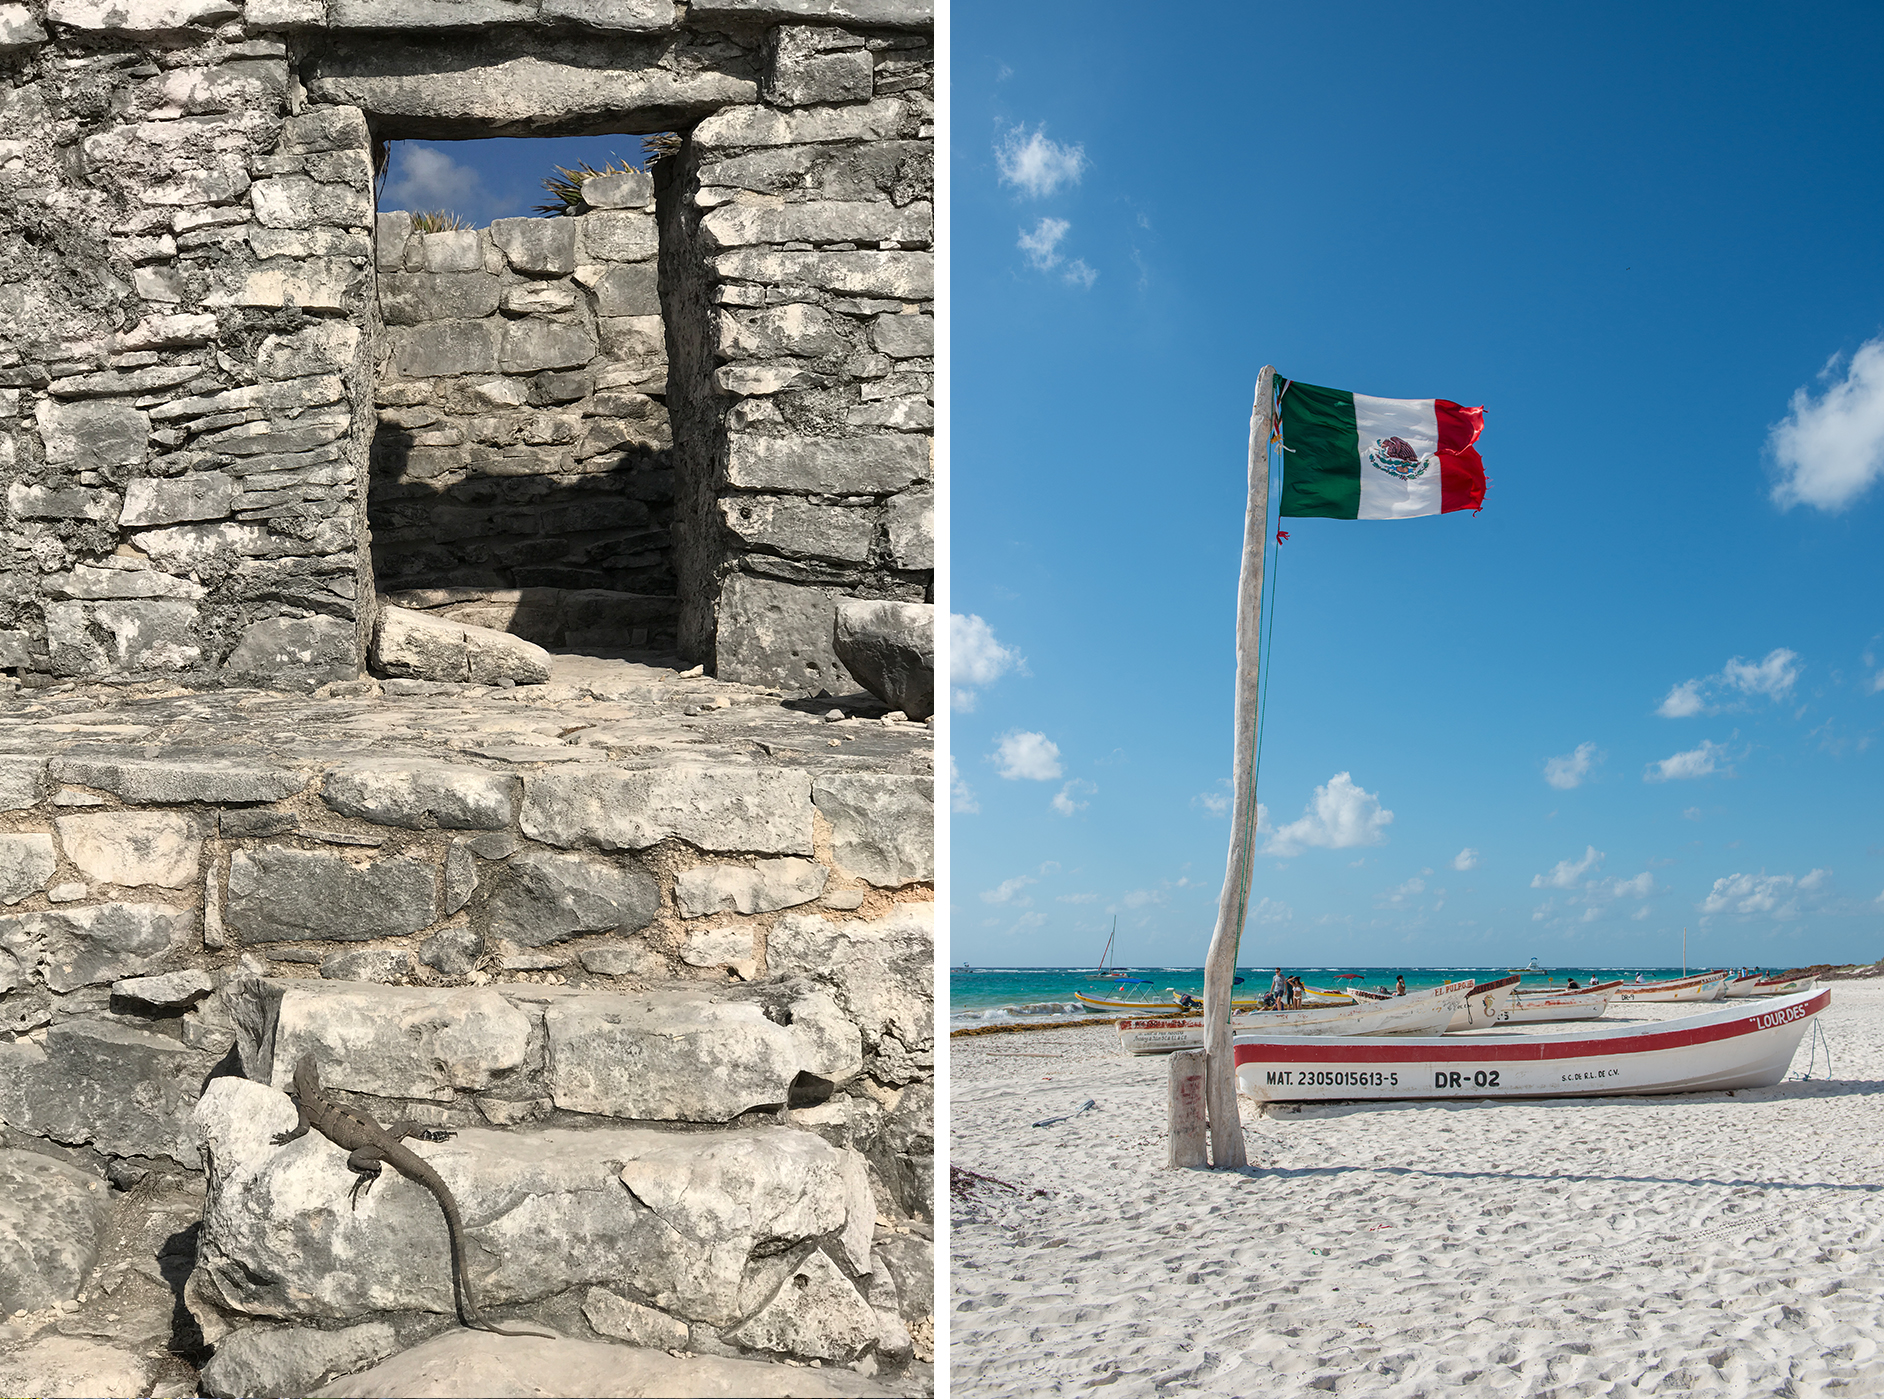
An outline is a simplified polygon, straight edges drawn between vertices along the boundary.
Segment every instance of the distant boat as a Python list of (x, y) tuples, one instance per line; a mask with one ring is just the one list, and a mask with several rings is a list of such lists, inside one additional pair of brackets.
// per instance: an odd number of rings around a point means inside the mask
[(1103, 949), (1096, 977), (1109, 980), (1126, 980), (1130, 969), (1118, 967), (1111, 964), (1110, 960), (1116, 936), (1116, 915), (1113, 921), (1112, 928)]

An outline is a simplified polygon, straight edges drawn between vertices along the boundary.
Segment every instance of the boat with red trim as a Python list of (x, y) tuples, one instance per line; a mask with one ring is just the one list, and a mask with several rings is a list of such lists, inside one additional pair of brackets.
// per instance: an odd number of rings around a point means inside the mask
[(1648, 983), (1622, 983), (1613, 992), (1613, 999), (1624, 1002), (1666, 1002), (1713, 1001), (1721, 998), (1731, 980), (1731, 975), (1720, 970), (1681, 978)]
[(1485, 1033), (1418, 1038), (1236, 1036), (1234, 1054), (1239, 1091), (1263, 1102), (1577, 1096), (1681, 1093), (1771, 1086), (1781, 1082), (1812, 1019), (1829, 1004), (1830, 990), (1822, 987), (1751, 1007), (1731, 1005), (1690, 1017), (1536, 1035)]
[[(1468, 994), (1474, 990), (1471, 980), (1461, 980), (1384, 1001), (1338, 1006), (1310, 1006), (1292, 1010), (1239, 1012), (1230, 1019), (1233, 1037), (1245, 1031), (1270, 1036), (1354, 1036), (1442, 1034), (1463, 1011)], [(1204, 1046), (1204, 1020), (1199, 1016), (1128, 1018), (1118, 1023), (1121, 1048), (1134, 1055), (1155, 1054)]]

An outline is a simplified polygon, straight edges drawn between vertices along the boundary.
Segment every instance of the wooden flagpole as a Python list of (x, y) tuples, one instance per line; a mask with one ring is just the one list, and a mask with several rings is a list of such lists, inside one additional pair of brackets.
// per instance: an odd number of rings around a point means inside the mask
[(1238, 947), (1248, 905), (1257, 820), (1255, 769), (1263, 579), (1268, 530), (1269, 480), (1268, 449), (1271, 432), (1274, 368), (1266, 365), (1259, 373), (1250, 425), (1246, 519), (1237, 614), (1235, 728), (1232, 829), (1225, 879), (1205, 967), (1204, 1008), (1205, 1036), (1205, 1106), (1214, 1168), (1238, 1168), (1248, 1165), (1238, 1105), (1229, 1020)]

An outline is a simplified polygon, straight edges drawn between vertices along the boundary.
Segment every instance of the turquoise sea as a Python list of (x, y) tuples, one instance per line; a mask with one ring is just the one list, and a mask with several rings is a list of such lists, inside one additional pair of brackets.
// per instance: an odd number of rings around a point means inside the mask
[[(1202, 967), (1150, 967), (1119, 970), (1137, 981), (1122, 992), (1107, 990), (1121, 984), (1099, 977), (1095, 968), (1052, 967), (950, 968), (949, 1023), (951, 1030), (1002, 1022), (1036, 1022), (1095, 1014), (1075, 1000), (1076, 991), (1099, 996), (1134, 996), (1149, 993), (1163, 998), (1167, 988), (1202, 996)], [(1523, 970), (1525, 987), (1563, 986), (1570, 977), (1585, 985), (1591, 980), (1634, 979), (1639, 972), (1647, 982), (1685, 975), (1680, 967), (1602, 967), (1549, 968), (1288, 967), (1284, 973), (1302, 977), (1307, 986), (1333, 990), (1357, 983), (1340, 980), (1344, 974), (1358, 974), (1358, 986), (1391, 989), (1397, 976), (1405, 975), (1409, 990), (1467, 977), (1483, 982)], [(1268, 989), (1274, 968), (1238, 968), (1244, 982), (1237, 995), (1259, 995)], [(1708, 969), (1688, 968), (1688, 974)]]

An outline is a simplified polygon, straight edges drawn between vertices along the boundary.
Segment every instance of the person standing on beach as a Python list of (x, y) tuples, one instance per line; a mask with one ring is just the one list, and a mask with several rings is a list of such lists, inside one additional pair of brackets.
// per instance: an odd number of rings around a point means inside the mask
[(1399, 974), (1396, 979), (1395, 996), (1402, 996), (1406, 994), (1406, 986), (1404, 974)]
[(1271, 994), (1279, 1008), (1286, 1007), (1288, 1000), (1288, 980), (1284, 975), (1282, 969), (1276, 967), (1272, 981)]

